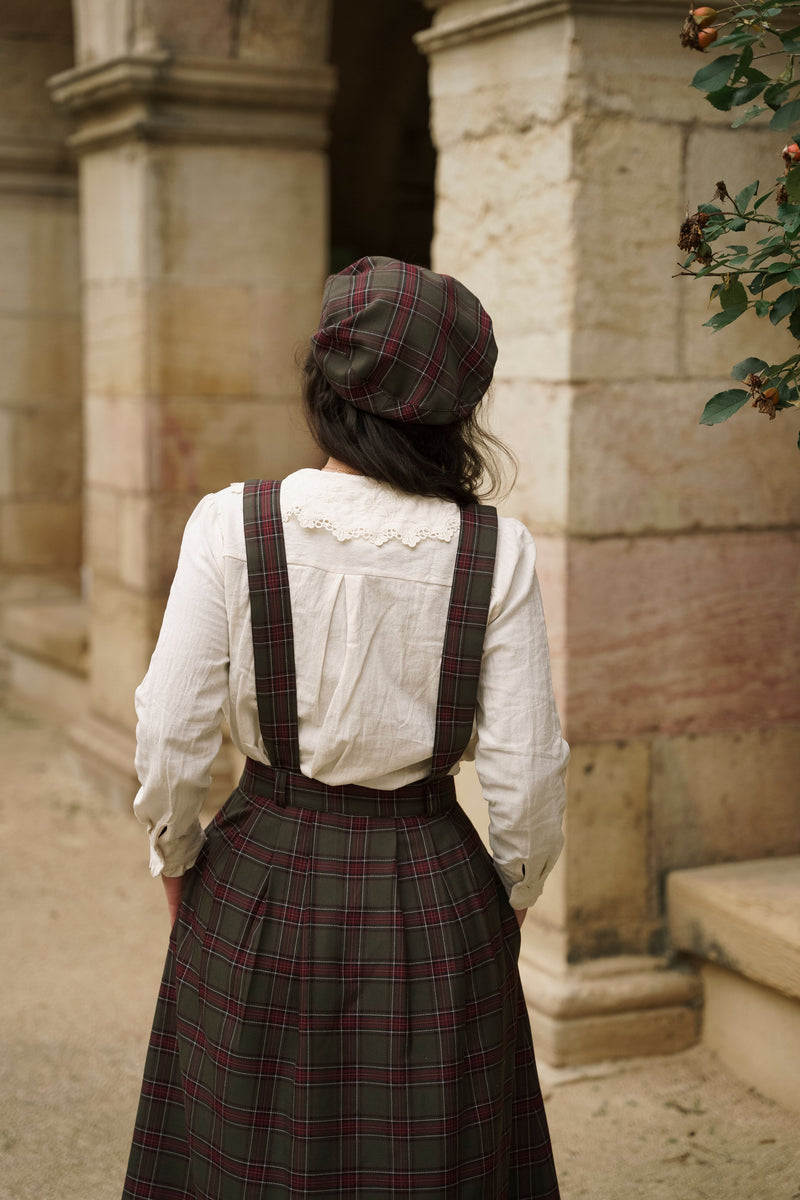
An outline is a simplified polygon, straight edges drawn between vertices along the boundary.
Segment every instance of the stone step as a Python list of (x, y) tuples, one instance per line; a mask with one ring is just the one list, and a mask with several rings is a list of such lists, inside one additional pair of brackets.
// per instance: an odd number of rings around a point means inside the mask
[(9, 604), (4, 608), (2, 630), (5, 641), (12, 650), (28, 655), (79, 676), (85, 675), (88, 650), (88, 619), (86, 607), (79, 596), (41, 596), (24, 603)]
[(55, 716), (72, 718), (86, 704), (88, 648), (88, 617), (85, 605), (77, 593), (58, 585), (39, 580), (14, 580), (14, 586), (6, 589), (3, 596), (1, 633), (4, 644), (6, 684), (10, 692), (38, 711), (47, 712)]
[(718, 865), (672, 872), (668, 878), (667, 897), (670, 930), (674, 946), (700, 960), (704, 992), (703, 1042), (711, 1047), (733, 1072), (787, 1108), (800, 1111), (800, 855)]

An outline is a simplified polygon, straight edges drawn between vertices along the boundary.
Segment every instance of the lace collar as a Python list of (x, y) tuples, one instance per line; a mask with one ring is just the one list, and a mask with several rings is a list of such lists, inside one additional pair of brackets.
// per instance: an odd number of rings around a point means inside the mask
[(407, 495), (387, 485), (365, 477), (303, 468), (289, 476), (282, 482), (281, 501), (284, 520), (293, 520), (306, 529), (316, 528), (328, 530), (338, 541), (361, 539), (379, 546), (394, 539), (411, 548), (427, 538), (449, 542), (460, 529), (460, 511), (456, 504), (432, 498)]

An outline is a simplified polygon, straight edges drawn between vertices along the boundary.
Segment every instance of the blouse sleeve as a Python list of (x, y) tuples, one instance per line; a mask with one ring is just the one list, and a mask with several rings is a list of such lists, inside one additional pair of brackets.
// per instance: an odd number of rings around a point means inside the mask
[(496, 573), (496, 594), (487, 626), (477, 708), (476, 768), (489, 811), (489, 839), (495, 865), (506, 886), (513, 908), (528, 908), (537, 899), (563, 845), (562, 819), (565, 802), (565, 771), (570, 752), (562, 736), (552, 688), (545, 622), (535, 565), (536, 549), (528, 532), (519, 522), (503, 521), (506, 531), (518, 540), (514, 566)]
[(214, 495), (208, 495), (201, 501), (188, 521), (158, 641), (146, 675), (135, 696), (138, 721), (136, 767), (141, 786), (134, 803), (135, 816), (147, 827), (150, 839), (150, 873), (180, 876), (194, 863), (204, 839), (198, 816), (211, 780), (209, 769), (221, 746), (221, 724), (228, 696), (229, 642), (222, 565), (222, 538)]

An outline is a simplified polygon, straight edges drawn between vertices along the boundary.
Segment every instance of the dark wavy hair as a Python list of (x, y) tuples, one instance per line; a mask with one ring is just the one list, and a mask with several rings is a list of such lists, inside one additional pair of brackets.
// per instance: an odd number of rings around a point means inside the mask
[[(516, 461), (507, 446), (480, 423), (485, 400), (466, 415), (447, 425), (434, 425), (383, 419), (356, 407), (340, 397), (324, 376), (310, 351), (302, 367), (302, 389), (303, 411), (312, 436), (323, 452), (358, 472), (410, 494), (435, 497), (462, 505), (506, 493), (516, 477)], [(504, 486), (504, 465), (509, 468), (510, 481)]]

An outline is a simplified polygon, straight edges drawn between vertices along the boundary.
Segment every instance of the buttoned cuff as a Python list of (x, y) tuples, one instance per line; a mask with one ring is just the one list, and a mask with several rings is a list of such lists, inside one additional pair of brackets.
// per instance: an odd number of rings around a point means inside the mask
[(205, 835), (198, 821), (188, 833), (176, 838), (170, 838), (169, 825), (154, 829), (150, 833), (150, 873), (154, 878), (162, 874), (168, 877), (174, 877), (182, 875), (194, 864), (205, 840)]

